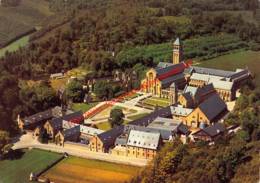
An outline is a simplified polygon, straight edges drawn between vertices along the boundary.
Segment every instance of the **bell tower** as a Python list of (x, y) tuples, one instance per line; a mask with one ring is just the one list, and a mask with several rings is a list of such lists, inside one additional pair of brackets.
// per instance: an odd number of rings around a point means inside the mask
[(170, 91), (169, 95), (170, 101), (170, 105), (173, 105), (177, 103), (178, 101), (178, 89), (176, 84), (174, 83), (173, 82), (170, 86)]
[(173, 46), (173, 64), (177, 64), (181, 62), (182, 60), (182, 46), (180, 42), (180, 40), (181, 39), (177, 38), (174, 43)]

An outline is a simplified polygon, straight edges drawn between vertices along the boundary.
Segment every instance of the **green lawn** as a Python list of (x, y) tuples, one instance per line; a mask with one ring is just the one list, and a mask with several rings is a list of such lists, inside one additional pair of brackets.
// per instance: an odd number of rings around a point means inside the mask
[(140, 113), (142, 114), (135, 115), (128, 117), (129, 119), (134, 120), (139, 119), (149, 114), (147, 113)]
[(163, 107), (165, 107), (169, 105), (169, 99), (160, 98), (154, 97), (150, 97), (152, 98), (148, 98), (143, 101), (143, 103), (154, 106), (158, 106), (156, 105)]
[(243, 52), (239, 52), (222, 56), (212, 59), (200, 62), (198, 65), (200, 66), (213, 68), (229, 70), (233, 70), (233, 71), (237, 68), (243, 68), (248, 67), (250, 70), (255, 76), (255, 81), (259, 87), (260, 85), (260, 52), (248, 51), (241, 51)]
[(61, 157), (61, 155), (56, 153), (34, 149), (32, 150), (23, 150), (24, 154), (18, 159), (10, 160), (6, 160), (0, 161), (0, 182), (7, 183), (28, 183), (29, 181), (28, 179), (31, 172), (38, 172), (54, 161)]
[(96, 125), (98, 129), (100, 129), (106, 131), (111, 129), (111, 127), (109, 123), (110, 122), (104, 122), (100, 123)]
[(72, 108), (74, 111), (78, 111), (81, 110), (82, 112), (86, 112), (87, 111), (98, 104), (98, 102), (93, 102), (95, 103), (84, 104), (86, 103), (73, 103)]
[(0, 50), (0, 57), (4, 56), (5, 52), (7, 51), (12, 52), (17, 50), (21, 47), (22, 47), (26, 46), (29, 42), (29, 35), (28, 35), (26, 36), (25, 36), (21, 38), (7, 46), (1, 49)]

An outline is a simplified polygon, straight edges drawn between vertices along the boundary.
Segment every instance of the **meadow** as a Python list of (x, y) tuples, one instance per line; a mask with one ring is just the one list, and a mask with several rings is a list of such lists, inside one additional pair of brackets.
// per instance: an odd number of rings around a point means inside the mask
[(119, 183), (130, 180), (133, 176), (137, 174), (140, 168), (131, 166), (111, 163), (95, 160), (84, 159), (76, 157), (68, 157), (62, 161), (45, 173), (42, 177), (48, 178), (52, 181), (60, 183), (70, 183), (74, 182), (81, 183)]
[[(9, 44), (13, 41), (20, 38), (25, 35), (26, 35), (43, 26), (46, 22), (48, 17), (52, 16), (55, 13), (52, 13), (49, 9), (49, 5), (47, 1), (41, 0), (22, 0), (18, 6), (12, 7), (0, 6), (0, 48), (5, 46)], [(11, 45), (11, 49), (8, 51), (13, 51), (14, 49)], [(0, 50), (1, 53), (4, 50)], [(28, 38), (23, 38), (26, 39)]]
[(25, 36), (13, 42), (7, 46), (1, 49), (0, 50), (0, 57), (4, 56), (6, 52), (6, 51), (11, 52), (18, 50), (21, 46), (22, 47), (26, 46), (29, 42), (29, 35), (28, 35), (26, 36)]
[(60, 154), (34, 149), (32, 150), (22, 150), (21, 152), (17, 152), (16, 157), (17, 158), (11, 159), (1, 160), (0, 163), (0, 182), (7, 183), (28, 183), (29, 181), (29, 177), (31, 172), (38, 172), (40, 171), (50, 164), (62, 156)]
[(257, 86), (260, 86), (260, 71), (259, 73), (260, 65), (260, 52), (248, 51), (244, 51), (240, 52), (229, 54), (212, 59), (206, 60), (207, 61), (202, 61), (198, 63), (198, 66), (213, 68), (220, 69), (229, 70), (233, 70), (234, 72), (236, 68), (246, 68), (248, 67), (250, 71), (251, 71), (255, 78), (255, 82)]

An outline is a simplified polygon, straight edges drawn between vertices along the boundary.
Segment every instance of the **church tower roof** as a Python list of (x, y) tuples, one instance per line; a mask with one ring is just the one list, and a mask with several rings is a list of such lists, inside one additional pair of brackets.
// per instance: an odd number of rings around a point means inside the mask
[(177, 38), (174, 43), (174, 45), (180, 45), (180, 40), (181, 39)]

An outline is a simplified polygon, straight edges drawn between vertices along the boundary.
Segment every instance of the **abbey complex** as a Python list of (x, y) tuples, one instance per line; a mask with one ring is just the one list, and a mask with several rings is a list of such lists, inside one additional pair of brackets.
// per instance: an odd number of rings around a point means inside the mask
[[(232, 101), (235, 99), (236, 93), (240, 86), (242, 82), (248, 79), (251, 75), (248, 69), (236, 69), (236, 71), (228, 71), (206, 68), (195, 66), (191, 66), (190, 61), (183, 61), (183, 50), (181, 42), (178, 37), (173, 45), (173, 52), (172, 63), (160, 62), (157, 67), (149, 70), (146, 74), (146, 78), (142, 81), (143, 91), (147, 93), (151, 93), (155, 96), (165, 98), (170, 98), (172, 104), (176, 103), (178, 99), (182, 101), (184, 100), (191, 105), (192, 101), (191, 97), (188, 90), (193, 90), (200, 89), (207, 85), (212, 85), (214, 89), (224, 101)], [(178, 96), (178, 90), (187, 91), (182, 94)]]

